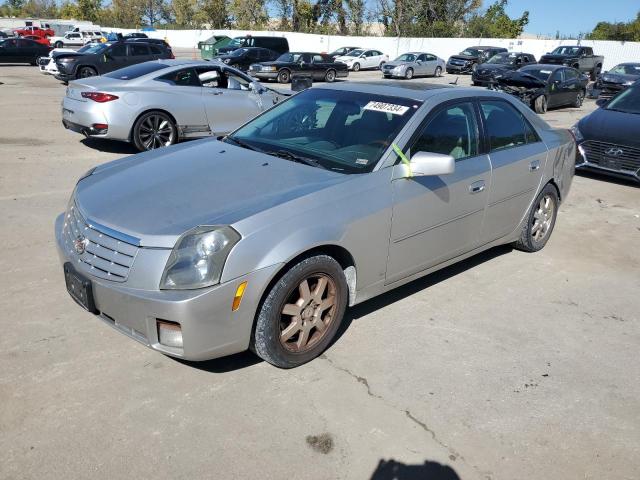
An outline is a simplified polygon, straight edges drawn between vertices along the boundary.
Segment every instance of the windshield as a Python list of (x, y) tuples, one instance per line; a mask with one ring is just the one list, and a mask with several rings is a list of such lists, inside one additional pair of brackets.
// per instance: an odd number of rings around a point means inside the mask
[(466, 49), (460, 53), (460, 55), (471, 56), (479, 56), (481, 52), (477, 49), (469, 48), (470, 49)]
[(553, 50), (552, 54), (559, 55), (576, 55), (579, 53), (580, 47), (559, 47), (554, 50)]
[(513, 64), (516, 58), (516, 54), (510, 53), (499, 53), (490, 58), (487, 63), (494, 64)]
[(554, 70), (542, 68), (527, 68), (519, 70), (523, 73), (531, 75), (541, 80), (546, 82), (549, 78), (553, 71)]
[(293, 63), (298, 62), (302, 54), (300, 53), (285, 53), (278, 57), (276, 61)]
[(231, 134), (226, 141), (294, 160), (293, 156), (308, 158), (320, 167), (347, 174), (370, 172), (393, 142), (400, 131), (422, 103), (411, 99), (349, 91), (327, 90), (320, 88), (313, 88), (304, 91), (277, 105)]
[(228, 45), (228, 47), (238, 47), (245, 46), (249, 43), (247, 42), (248, 38), (244, 37), (235, 37)]
[(83, 48), (82, 53), (91, 54), (100, 54), (110, 46), (110, 44), (103, 43), (99, 43), (97, 44), (90, 44), (86, 45), (84, 49)]
[(363, 54), (364, 52), (365, 51), (361, 49), (357, 49), (349, 52), (344, 55), (345, 56), (353, 57), (357, 57)]
[(416, 59), (416, 55), (408, 53), (406, 54), (401, 55), (395, 59), (395, 61), (402, 62), (414, 62)]
[(248, 49), (246, 48), (239, 48), (229, 53), (228, 55), (234, 57), (239, 57), (243, 55), (244, 53), (248, 51)]
[(156, 62), (145, 62), (120, 69), (103, 75), (105, 77), (121, 80), (130, 80), (135, 79), (147, 74), (169, 67), (169, 65)]
[(634, 114), (640, 114), (640, 87), (636, 85), (625, 90), (610, 101), (604, 108), (608, 110), (611, 110)]
[(618, 65), (611, 69), (608, 73), (617, 74), (636, 75), (640, 76), (640, 64), (628, 64), (624, 65)]

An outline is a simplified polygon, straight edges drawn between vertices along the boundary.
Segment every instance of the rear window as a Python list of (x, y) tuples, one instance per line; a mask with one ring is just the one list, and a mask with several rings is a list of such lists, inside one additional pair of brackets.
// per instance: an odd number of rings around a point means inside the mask
[(168, 65), (154, 62), (145, 62), (120, 69), (103, 75), (105, 77), (121, 80), (128, 80), (135, 79), (147, 74), (163, 69), (168, 68)]

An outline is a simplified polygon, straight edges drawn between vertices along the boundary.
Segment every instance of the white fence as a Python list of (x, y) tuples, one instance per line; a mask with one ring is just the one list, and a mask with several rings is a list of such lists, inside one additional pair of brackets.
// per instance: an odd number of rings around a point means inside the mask
[[(165, 38), (175, 48), (196, 48), (199, 41), (205, 40), (214, 34), (234, 37), (244, 35), (284, 36), (288, 39), (291, 51), (308, 51), (329, 52), (343, 46), (359, 46), (381, 50), (392, 58), (409, 51), (426, 51), (437, 55), (446, 60), (450, 56), (458, 53), (472, 45), (489, 45), (505, 47), (512, 51), (520, 51), (533, 54), (538, 58), (562, 44), (568, 45), (575, 44), (576, 40), (496, 39), (449, 38), (411, 38), (377, 37), (336, 36), (283, 32), (228, 30), (160, 30), (153, 32), (146, 32), (153, 38)], [(635, 61), (640, 63), (640, 42), (593, 41), (583, 40), (582, 45), (591, 46), (596, 54), (605, 56), (604, 70), (608, 69), (619, 63)], [(116, 30), (128, 32), (133, 30)]]

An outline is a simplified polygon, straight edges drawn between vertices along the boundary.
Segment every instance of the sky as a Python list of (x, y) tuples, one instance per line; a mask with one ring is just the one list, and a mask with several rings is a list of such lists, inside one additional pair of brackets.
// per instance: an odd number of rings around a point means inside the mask
[[(528, 26), (524, 28), (527, 33), (555, 36), (557, 29), (564, 35), (574, 35), (591, 32), (597, 23), (601, 21), (615, 22), (620, 21), (628, 21), (635, 18), (640, 9), (640, 0), (510, 0), (506, 12), (512, 17), (518, 17), (527, 9), (530, 13)], [(492, 4), (496, 0), (484, 0), (484, 8)]]

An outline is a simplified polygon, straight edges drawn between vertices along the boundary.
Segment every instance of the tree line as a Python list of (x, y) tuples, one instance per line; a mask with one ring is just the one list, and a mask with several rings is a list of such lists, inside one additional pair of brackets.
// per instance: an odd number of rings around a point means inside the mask
[(136, 28), (149, 25), (165, 28), (194, 29), (223, 29), (227, 28), (259, 30), (263, 29), (339, 35), (358, 35), (381, 34), (389, 36), (515, 38), (521, 33), (528, 22), (528, 11), (517, 18), (510, 18), (504, 10), (509, 0), (498, 0), (485, 10), (481, 10), (482, 0), (274, 0), (110, 0), (63, 0), (60, 4), (54, 0), (6, 0), (0, 7), (0, 16), (88, 20), (104, 26), (127, 28)]
[(592, 32), (587, 37), (588, 39), (597, 40), (637, 41), (635, 42), (640, 42), (640, 12), (638, 12), (636, 18), (628, 22), (617, 22), (613, 23), (607, 22), (602, 22), (598, 23)]

